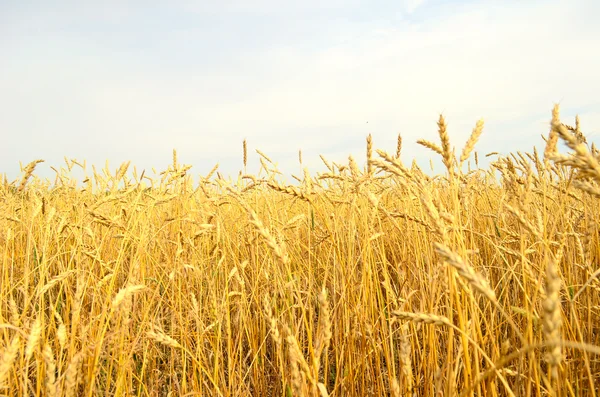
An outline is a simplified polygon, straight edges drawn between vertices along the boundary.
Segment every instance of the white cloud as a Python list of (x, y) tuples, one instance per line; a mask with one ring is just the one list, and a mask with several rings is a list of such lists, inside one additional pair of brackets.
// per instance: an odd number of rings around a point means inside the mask
[(404, 7), (406, 12), (408, 13), (412, 13), (413, 12), (419, 7), (425, 3), (425, 0), (407, 0), (403, 3), (405, 3)]
[(338, 9), (352, 7), (365, 2), (360, 0), (330, 0), (326, 1), (316, 0), (307, 0), (299, 2), (294, 0), (274, 1), (276, 0), (254, 0), (251, 2), (244, 0), (226, 0), (217, 2), (213, 2), (190, 0), (182, 2), (184, 7), (190, 11), (203, 13), (207, 12), (211, 13), (228, 12), (255, 14), (271, 14), (309, 12)]

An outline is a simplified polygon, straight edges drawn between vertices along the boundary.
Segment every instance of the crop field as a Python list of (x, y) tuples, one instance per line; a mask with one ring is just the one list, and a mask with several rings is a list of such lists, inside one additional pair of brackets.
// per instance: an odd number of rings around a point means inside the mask
[[(24, 167), (20, 179), (0, 182), (0, 396), (595, 396), (600, 394), (600, 151), (587, 142), (577, 119), (574, 126), (563, 124), (556, 105), (545, 138), (532, 153), (486, 154), (492, 165), (480, 169), (476, 144), (485, 124), (477, 122), (467, 143), (451, 142), (443, 116), (438, 121), (440, 143), (419, 141), (445, 164), (445, 173), (433, 176), (401, 160), (402, 139), (391, 152), (376, 149), (369, 135), (366, 142), (366, 165), (360, 167), (351, 156), (345, 165), (322, 159), (329, 171), (312, 176), (307, 169), (294, 183), (281, 182), (270, 158), (259, 150), (262, 171), (257, 175), (240, 174), (237, 180), (225, 179), (214, 169), (194, 184), (187, 165), (180, 164), (174, 151), (173, 164), (154, 181), (124, 164), (115, 171), (90, 169), (79, 185), (59, 170), (54, 184), (35, 176), (37, 160)], [(67, 170), (85, 167), (79, 162), (67, 160)], [(247, 145), (243, 142), (243, 165), (247, 167)]]

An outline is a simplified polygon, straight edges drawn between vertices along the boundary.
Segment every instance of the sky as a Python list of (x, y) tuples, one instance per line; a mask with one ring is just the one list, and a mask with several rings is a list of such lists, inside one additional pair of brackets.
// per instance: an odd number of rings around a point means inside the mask
[[(480, 0), (313, 0), (133, 1), (0, 1), (0, 173), (13, 180), (20, 176), (20, 164), (43, 158), (35, 174), (53, 178), (51, 167), (65, 167), (64, 156), (104, 167), (106, 160), (113, 173), (124, 160), (152, 175), (152, 166), (159, 172), (168, 168), (175, 148), (180, 163), (192, 165), (191, 175), (206, 175), (217, 162), (222, 174), (235, 177), (242, 168), (242, 140), (247, 139), (249, 151), (248, 173), (259, 172), (257, 148), (268, 155), (285, 175), (302, 175), (302, 166), (312, 173), (325, 170), (319, 156), (344, 164), (351, 154), (362, 167), (365, 159), (365, 137), (372, 134), (375, 147), (394, 154), (399, 132), (403, 138), (402, 160), (409, 165), (414, 158), (429, 173), (429, 159), (438, 156), (415, 143), (419, 138), (439, 142), (436, 123), (441, 113), (446, 119), (451, 140), (459, 153), (478, 119), (485, 119), (485, 128), (476, 149), (479, 153), (531, 151), (534, 145), (543, 148), (542, 134), (547, 135), (553, 105), (560, 102), (563, 121), (571, 125), (579, 113), (583, 132), (596, 143), (600, 132), (600, 53), (597, 45), (600, 41), (600, 3), (593, 0), (498, 1)], [(298, 163), (298, 150), (302, 150), (303, 166)]]

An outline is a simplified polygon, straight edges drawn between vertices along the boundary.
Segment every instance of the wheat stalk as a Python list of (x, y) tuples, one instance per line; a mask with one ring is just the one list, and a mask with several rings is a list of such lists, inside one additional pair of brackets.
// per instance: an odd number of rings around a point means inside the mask
[(19, 335), (15, 335), (8, 346), (0, 357), (0, 389), (2, 388), (9, 375), (10, 370), (18, 354), (19, 350), (21, 346), (21, 340)]
[(546, 271), (546, 298), (543, 304), (544, 313), (543, 318), (543, 330), (544, 338), (548, 345), (549, 351), (546, 357), (549, 367), (549, 371), (552, 377), (556, 380), (558, 379), (558, 368), (562, 359), (562, 355), (560, 343), (561, 337), (560, 330), (562, 317), (561, 313), (560, 292), (561, 281), (557, 271), (556, 265), (553, 260), (548, 260)]
[(479, 274), (458, 255), (442, 244), (438, 243), (434, 243), (435, 248), (437, 253), (447, 262), (457, 270), (459, 275), (466, 280), (476, 290), (493, 302), (496, 301), (496, 296), (494, 292), (490, 287), (486, 279)]
[(45, 371), (46, 373), (46, 379), (45, 383), (46, 387), (46, 392), (48, 396), (53, 396), (57, 395), (56, 374), (56, 365), (53, 352), (50, 346), (46, 343), (43, 349), (43, 357), (46, 367)]
[(78, 377), (80, 369), (83, 359), (83, 352), (78, 352), (73, 356), (68, 365), (64, 378), (64, 393), (66, 397), (72, 397), (77, 395), (78, 383)]
[(29, 361), (34, 352), (38, 346), (41, 338), (42, 326), (41, 318), (39, 315), (31, 328), (29, 336), (27, 342), (25, 351), (25, 355), (26, 361)]
[(472, 132), (463, 149), (460, 158), (461, 167), (465, 160), (469, 157), (475, 146), (483, 130), (484, 123), (483, 119), (477, 120), (477, 122), (475, 127)]
[(419, 139), (418, 141), (417, 139), (417, 143), (429, 149), (442, 156), (444, 155), (442, 148), (441, 148), (436, 144), (427, 140), (423, 139)]
[(373, 170), (372, 160), (373, 150), (373, 145), (372, 138), (371, 134), (369, 134), (366, 139), (367, 144), (366, 148), (367, 168), (367, 173), (372, 176)]
[(38, 164), (44, 162), (44, 160), (39, 159), (31, 162), (24, 168), (24, 174), (21, 180), (17, 190), (20, 192), (24, 189), (27, 182), (33, 173), (37, 165)]
[(146, 335), (151, 339), (159, 343), (175, 348), (180, 348), (182, 347), (178, 341), (171, 337), (166, 334), (161, 328), (157, 326), (153, 326), (152, 330), (146, 332)]

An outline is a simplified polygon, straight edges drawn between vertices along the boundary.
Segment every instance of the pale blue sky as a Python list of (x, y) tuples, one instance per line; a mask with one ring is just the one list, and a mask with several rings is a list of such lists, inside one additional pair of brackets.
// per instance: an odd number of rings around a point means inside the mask
[(39, 175), (52, 176), (49, 166), (63, 166), (63, 156), (93, 163), (101, 168), (108, 159), (113, 170), (128, 159), (141, 170), (166, 169), (175, 147), (182, 163), (191, 164), (193, 175), (205, 174), (219, 161), (221, 173), (235, 175), (241, 168), (241, 141), (247, 137), (251, 151), (249, 172), (259, 169), (256, 147), (271, 156), (285, 173), (301, 175), (296, 153), (302, 148), (305, 165), (313, 172), (323, 170), (319, 153), (336, 162), (346, 162), (349, 154), (364, 162), (364, 138), (372, 132), (376, 147), (393, 152), (398, 131), (404, 136), (404, 162), (417, 158), (424, 166), (431, 153), (414, 142), (420, 138), (437, 141), (436, 122), (440, 112), (445, 113), (452, 141), (459, 152), (478, 118), (483, 117), (487, 123), (478, 148), (479, 152), (528, 150), (542, 142), (539, 134), (546, 134), (553, 102), (561, 102), (565, 122), (573, 123), (574, 113), (581, 113), (583, 131), (595, 139), (600, 129), (600, 52), (599, 2), (564, 0), (532, 1), (367, 0), (296, 1), (110, 1), (85, 2), (0, 1), (0, 128), (3, 137), (0, 147), (0, 171), (12, 180), (19, 175), (19, 163), (42, 158)]

